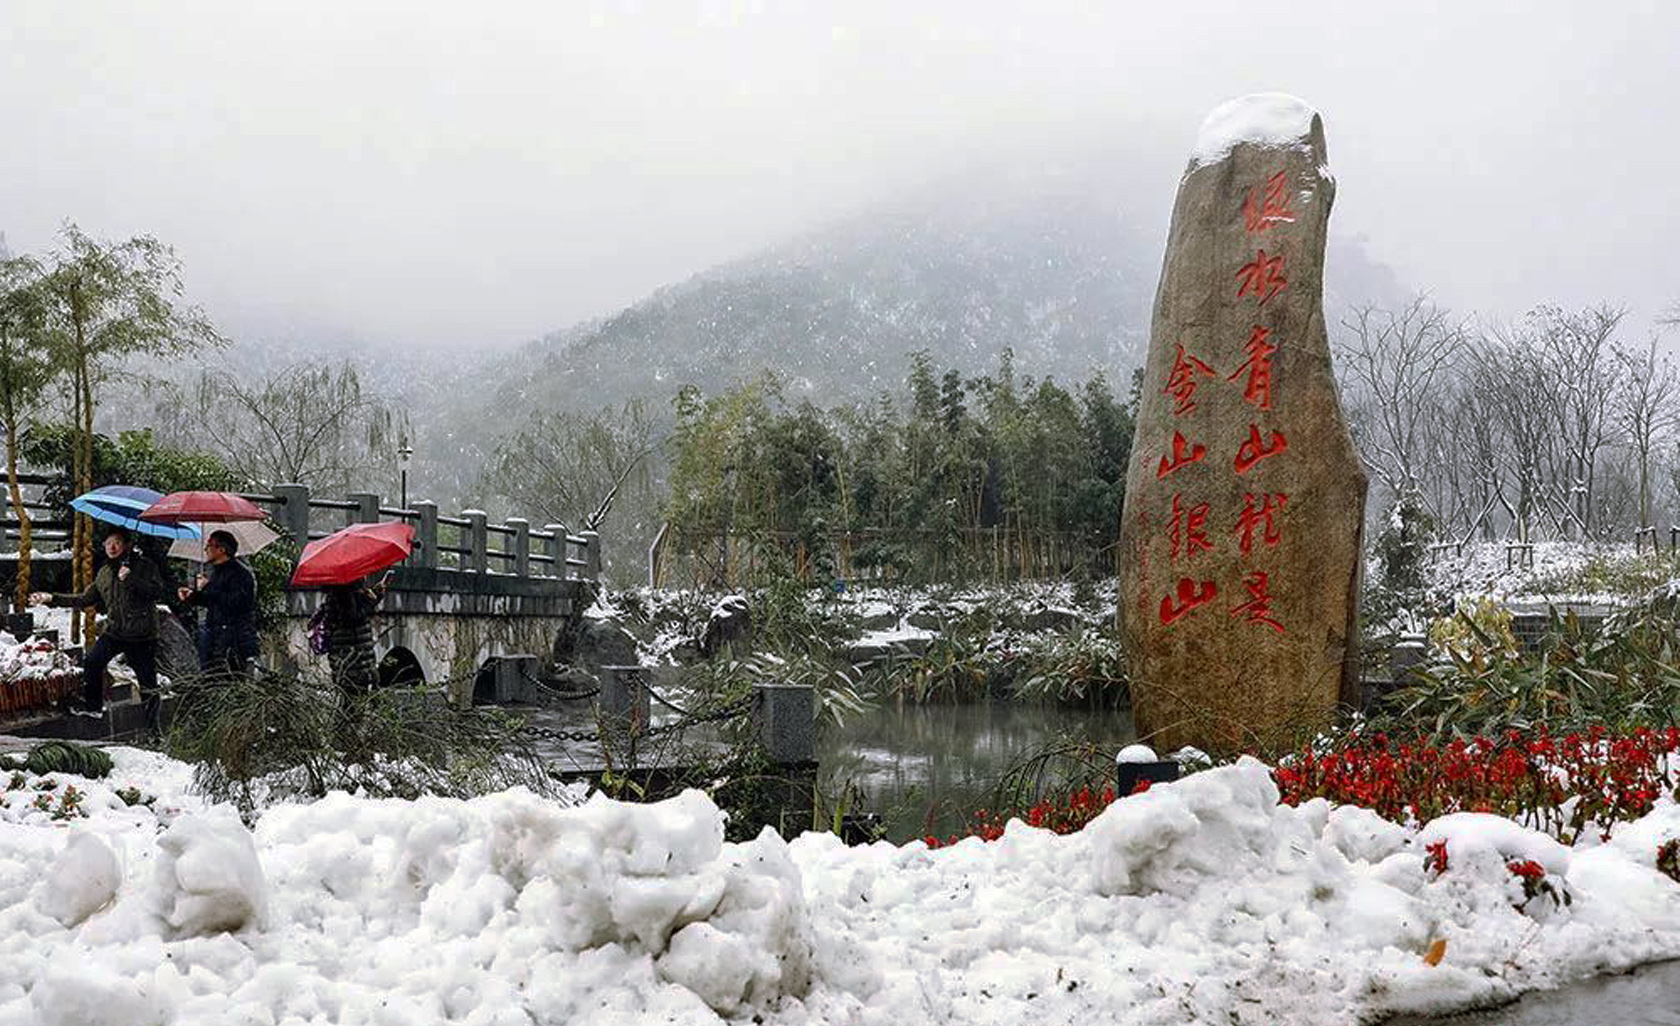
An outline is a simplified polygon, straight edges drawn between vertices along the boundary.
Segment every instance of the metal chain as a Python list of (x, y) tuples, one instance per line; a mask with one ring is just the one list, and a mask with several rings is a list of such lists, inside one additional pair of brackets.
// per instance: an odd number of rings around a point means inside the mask
[(542, 689), (562, 700), (579, 700), (593, 697), (601, 693), (601, 689), (598, 685), (591, 689), (584, 691), (571, 691), (559, 688), (545, 680), (536, 676), (521, 668), (520, 672), (525, 681)]
[(708, 723), (717, 722), (734, 718), (749, 711), (753, 702), (753, 695), (750, 693), (737, 700), (709, 713), (699, 714), (691, 714), (683, 719), (672, 723), (649, 729), (640, 736), (644, 738), (656, 737)]
[[(647, 729), (637, 736), (639, 740), (646, 740), (682, 731), (708, 723), (719, 722), (737, 717), (749, 711), (754, 700), (751, 693), (708, 713), (689, 715), (680, 720)], [(564, 743), (577, 743), (599, 741), (601, 732), (598, 728), (569, 731), (558, 731), (548, 728), (527, 726), (525, 730), (533, 736)]]

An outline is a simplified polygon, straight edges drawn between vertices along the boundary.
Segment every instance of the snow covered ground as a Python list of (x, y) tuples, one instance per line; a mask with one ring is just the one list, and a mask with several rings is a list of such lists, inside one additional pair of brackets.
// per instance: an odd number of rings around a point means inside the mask
[[(998, 843), (845, 847), (829, 834), (725, 844), (721, 812), (699, 791), (648, 807), (596, 799), (571, 808), (516, 790), (473, 800), (369, 800), (343, 795), (265, 810), (254, 829), (187, 794), (190, 768), (150, 753), (114, 748), (117, 770), (107, 781), (22, 776), (5, 794), (0, 814), (0, 1024), (315, 1023), (717, 1023), (1352, 1023), (1399, 1010), (1440, 1011), (1680, 953), (1680, 887), (1653, 868), (1657, 844), (1680, 833), (1680, 807), (1665, 803), (1603, 844), (1571, 850), (1493, 816), (1452, 816), (1413, 832), (1355, 807), (1281, 806), (1267, 769), (1250, 759), (1119, 801), (1081, 833), (1062, 837), (1014, 823)], [(1537, 860), (1572, 901), (1527, 903), (1507, 859)], [(87, 817), (61, 818), (67, 786), (78, 788)], [(1428, 843), (1446, 840), (1448, 870), (1425, 868)], [(156, 800), (130, 806), (116, 791), (126, 786)], [(1425, 956), (1445, 940), (1438, 965)]]

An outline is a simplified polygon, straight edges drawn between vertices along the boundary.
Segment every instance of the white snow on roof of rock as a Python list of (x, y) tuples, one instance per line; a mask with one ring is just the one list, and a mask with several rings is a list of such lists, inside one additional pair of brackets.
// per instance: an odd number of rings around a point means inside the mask
[(1303, 100), (1284, 93), (1256, 93), (1230, 100), (1216, 107), (1202, 123), (1192, 155), (1192, 163), (1198, 165), (1211, 164), (1223, 159), (1237, 143), (1248, 142), (1269, 145), (1289, 145), (1305, 138), (1310, 131), (1312, 120), (1318, 112)]

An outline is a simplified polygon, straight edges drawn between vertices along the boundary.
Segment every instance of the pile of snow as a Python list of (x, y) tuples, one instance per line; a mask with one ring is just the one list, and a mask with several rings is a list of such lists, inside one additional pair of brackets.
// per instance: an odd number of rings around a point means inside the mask
[(1310, 133), (1312, 122), (1319, 113), (1304, 101), (1285, 93), (1257, 93), (1230, 100), (1215, 108), (1202, 123), (1191, 157), (1191, 167), (1213, 164), (1224, 159), (1238, 143), (1278, 146), (1300, 146)]
[[(1013, 822), (997, 843), (848, 847), (828, 833), (725, 843), (722, 813), (699, 791), (650, 806), (595, 799), (568, 809), (519, 789), (474, 800), (373, 800), (344, 796), (268, 809), (253, 829), (184, 795), (186, 767), (119, 749), (112, 788), (141, 776), (158, 801), (129, 807), (100, 782), (57, 778), (85, 790), (89, 817), (66, 824), (10, 799), (0, 812), (0, 1024), (47, 1022), (627, 1023), (1213, 1022), (1349, 1023), (1396, 1012), (1442, 1012), (1680, 953), (1680, 887), (1653, 868), (1656, 846), (1680, 833), (1680, 808), (1667, 803), (1602, 844), (1571, 850), (1496, 816), (1450, 816), (1414, 831), (1353, 807), (1281, 806), (1267, 767), (1249, 759), (1118, 801), (1079, 834), (1060, 836)], [(1573, 900), (1540, 917), (1519, 908), (1507, 860), (1536, 860)], [(1446, 844), (1447, 871), (1425, 868), (1427, 844)]]

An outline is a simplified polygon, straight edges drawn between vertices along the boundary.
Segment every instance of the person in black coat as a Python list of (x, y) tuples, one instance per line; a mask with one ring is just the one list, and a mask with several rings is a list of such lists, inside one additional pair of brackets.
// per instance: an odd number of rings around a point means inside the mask
[(30, 604), (77, 608), (96, 607), (106, 615), (105, 629), (83, 656), (84, 694), (82, 706), (74, 712), (99, 718), (105, 715), (105, 674), (110, 660), (121, 654), (133, 670), (146, 709), (148, 722), (155, 730), (158, 693), (156, 666), (157, 628), (156, 602), (167, 593), (153, 562), (134, 554), (129, 533), (121, 527), (112, 528), (104, 539), (105, 562), (95, 574), (93, 582), (83, 593), (35, 593), (30, 596)]
[(178, 597), (184, 603), (206, 607), (205, 621), (199, 635), (199, 656), (205, 673), (243, 675), (257, 654), (256, 609), (256, 584), (253, 572), (237, 558), (238, 541), (229, 531), (218, 530), (211, 533), (204, 543), (208, 572), (199, 574), (194, 588), (179, 588)]
[(351, 584), (327, 586), (322, 603), (328, 638), (328, 658), (333, 680), (339, 691), (349, 700), (364, 697), (377, 686), (378, 668), (372, 619), (385, 591), (386, 583), (382, 580), (372, 586), (360, 581)]

